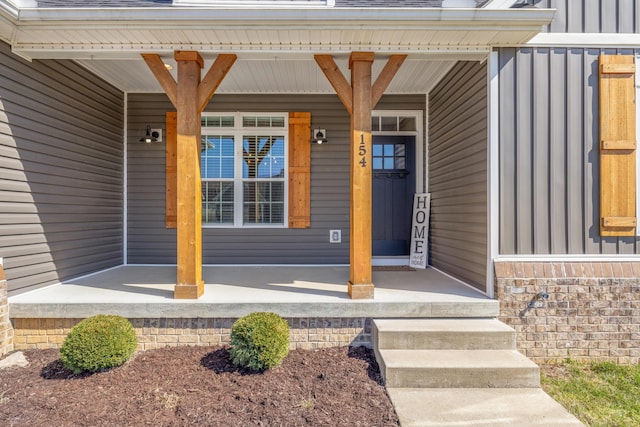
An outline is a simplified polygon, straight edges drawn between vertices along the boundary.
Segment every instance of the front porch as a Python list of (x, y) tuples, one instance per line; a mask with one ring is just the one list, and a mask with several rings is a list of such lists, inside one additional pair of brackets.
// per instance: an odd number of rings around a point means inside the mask
[(59, 347), (70, 329), (82, 319), (98, 314), (115, 314), (129, 318), (135, 328), (141, 350), (180, 345), (219, 345), (228, 343), (233, 322), (240, 317), (255, 311), (269, 311), (278, 313), (289, 322), (291, 348), (314, 348), (332, 346), (373, 346), (372, 318), (441, 318), (445, 317), (484, 318), (498, 316), (499, 304), (473, 288), (434, 269), (404, 271), (393, 268), (372, 272), (376, 285), (374, 299), (354, 300), (348, 297), (346, 281), (349, 275), (349, 266), (208, 266), (203, 269), (206, 291), (200, 300), (174, 300), (175, 265), (151, 266), (121, 266), (8, 298), (14, 349)]
[(467, 317), (496, 317), (500, 311), (498, 303), (470, 286), (435, 269), (397, 271), (397, 269), (372, 272), (376, 286), (374, 298), (369, 300), (352, 300), (347, 293), (348, 266), (209, 266), (202, 268), (206, 292), (199, 300), (189, 301), (172, 299), (175, 280), (175, 266), (141, 266), (129, 265), (114, 268), (8, 298), (11, 319), (22, 318), (84, 318), (98, 314), (114, 314), (132, 318), (237, 318), (255, 311), (273, 311), (286, 318), (319, 317), (325, 318), (380, 317), (384, 318)]

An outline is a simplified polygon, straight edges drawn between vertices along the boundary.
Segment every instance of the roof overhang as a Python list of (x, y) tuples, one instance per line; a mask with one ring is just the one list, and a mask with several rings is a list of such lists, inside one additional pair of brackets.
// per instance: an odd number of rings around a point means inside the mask
[[(317, 53), (331, 53), (344, 74), (348, 76), (348, 56), (351, 51), (374, 51), (378, 59), (396, 53), (410, 54), (385, 93), (427, 93), (457, 60), (484, 60), (494, 46), (523, 46), (552, 20), (554, 11), (546, 9), (370, 8), (291, 7), (253, 8), (242, 7), (63, 8), (51, 9), (15, 7), (7, 0), (0, 0), (0, 38), (11, 45), (13, 52), (27, 59), (73, 59), (124, 92), (162, 92), (161, 88), (142, 59), (140, 53), (157, 53), (175, 71), (174, 50), (198, 50), (203, 57), (207, 69), (219, 53), (235, 53), (239, 59), (216, 92), (225, 93), (335, 93), (312, 57)], [(373, 72), (378, 74), (385, 61), (375, 61)]]
[(11, 8), (7, 0), (0, 0), (0, 37), (9, 42), (14, 52), (26, 58), (123, 59), (136, 57), (143, 52), (163, 53), (182, 49), (197, 50), (204, 54), (224, 52), (347, 52), (355, 50), (382, 52), (405, 52), (483, 50), (497, 46), (519, 46), (526, 43), (551, 21), (555, 10), (537, 9), (362, 8), (305, 8), (301, 7), (255, 8), (206, 8), (200, 7), (43, 9), (39, 8)]

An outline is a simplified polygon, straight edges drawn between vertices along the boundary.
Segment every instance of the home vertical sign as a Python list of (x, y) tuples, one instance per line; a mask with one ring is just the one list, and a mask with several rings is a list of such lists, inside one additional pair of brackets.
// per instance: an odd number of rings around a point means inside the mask
[(430, 204), (430, 193), (416, 193), (414, 196), (411, 233), (410, 264), (411, 267), (425, 269), (427, 265), (428, 239)]

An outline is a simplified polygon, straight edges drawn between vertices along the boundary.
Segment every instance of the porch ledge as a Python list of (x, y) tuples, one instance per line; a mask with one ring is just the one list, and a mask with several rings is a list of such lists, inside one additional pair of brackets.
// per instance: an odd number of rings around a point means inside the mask
[(123, 266), (96, 274), (9, 298), (10, 318), (85, 318), (97, 314), (115, 314), (130, 318), (237, 318), (255, 311), (272, 311), (289, 318), (304, 317), (369, 317), (386, 318), (463, 317), (496, 317), (499, 313), (499, 302), (433, 269), (414, 271), (374, 271), (375, 295), (372, 300), (351, 300), (347, 293), (348, 267), (205, 267), (203, 273), (205, 281), (205, 293), (200, 299), (188, 302), (173, 299), (174, 266)]

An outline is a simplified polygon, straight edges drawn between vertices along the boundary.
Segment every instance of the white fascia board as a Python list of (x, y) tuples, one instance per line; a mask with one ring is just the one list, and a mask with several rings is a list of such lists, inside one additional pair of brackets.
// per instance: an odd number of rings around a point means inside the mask
[(515, 0), (492, 0), (483, 6), (483, 8), (490, 9), (506, 9), (511, 7), (515, 2)]
[(636, 48), (640, 47), (640, 34), (624, 33), (626, 34), (598, 33), (540, 33), (525, 44), (531, 47), (595, 47)]
[(405, 28), (409, 26), (423, 27), (430, 24), (436, 26), (448, 26), (461, 29), (465, 27), (502, 28), (535, 28), (540, 30), (542, 26), (550, 23), (555, 12), (553, 9), (506, 9), (502, 10), (478, 9), (406, 8), (306, 8), (302, 7), (260, 8), (234, 8), (167, 7), (163, 8), (62, 8), (46, 9), (40, 8), (20, 9), (19, 22), (22, 28), (28, 29), (29, 25), (45, 26), (51, 24), (60, 29), (95, 28), (96, 24), (114, 27), (131, 28), (132, 24), (148, 26), (158, 29), (175, 26), (196, 28), (201, 25), (218, 25), (222, 27), (232, 28), (245, 23), (254, 27), (258, 21), (262, 27), (273, 27), (282, 28), (283, 23), (306, 28), (310, 26), (339, 27), (359, 29), (368, 26), (374, 28), (387, 24)]
[(15, 24), (17, 22), (19, 15), (19, 9), (13, 3), (6, 0), (0, 0), (0, 18), (3, 18), (12, 22)]
[(212, 6), (255, 7), (288, 7), (292, 6), (317, 7), (327, 7), (327, 0), (316, 0), (312, 1), (304, 0), (292, 0), (284, 2), (276, 0), (267, 1), (263, 0), (173, 0), (173, 6)]
[(19, 12), (18, 8), (13, 3), (6, 0), (0, 0), (0, 39), (10, 44), (14, 37), (15, 36)]

